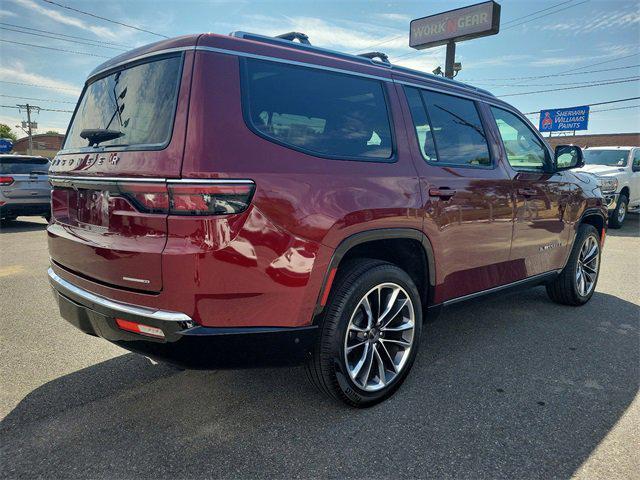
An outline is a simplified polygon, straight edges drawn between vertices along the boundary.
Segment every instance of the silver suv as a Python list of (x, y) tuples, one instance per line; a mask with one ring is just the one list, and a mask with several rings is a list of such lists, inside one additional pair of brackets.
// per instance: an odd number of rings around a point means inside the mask
[(51, 189), (48, 178), (49, 160), (44, 157), (3, 154), (0, 158), (0, 218), (3, 222), (13, 220), (20, 216), (28, 215), (35, 216), (41, 216), (49, 220), (51, 211), (50, 206)]

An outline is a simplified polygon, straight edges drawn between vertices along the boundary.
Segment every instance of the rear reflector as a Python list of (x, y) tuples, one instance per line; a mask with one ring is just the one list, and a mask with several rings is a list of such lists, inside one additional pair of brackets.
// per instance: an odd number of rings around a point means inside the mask
[(14, 182), (14, 178), (10, 176), (0, 176), (0, 185), (5, 186), (10, 185)]
[(141, 211), (148, 213), (161, 213), (179, 215), (216, 215), (241, 213), (248, 208), (255, 188), (254, 183), (186, 184), (150, 184), (124, 183), (119, 185), (121, 193), (126, 197)]
[(165, 336), (162, 330), (159, 328), (139, 323), (118, 318), (115, 318), (117, 326), (123, 330), (124, 330), (152, 337), (159, 338), (164, 338)]

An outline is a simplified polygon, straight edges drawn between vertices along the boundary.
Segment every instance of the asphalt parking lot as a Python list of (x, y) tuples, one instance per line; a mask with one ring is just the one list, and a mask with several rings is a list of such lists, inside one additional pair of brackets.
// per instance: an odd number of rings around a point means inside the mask
[(82, 334), (60, 319), (46, 279), (48, 258), (43, 220), (27, 218), (2, 228), (0, 235), (1, 354), (0, 422), (1, 475), (5, 478), (370, 478), (622, 478), (640, 478), (640, 402), (637, 394), (640, 376), (640, 228), (638, 215), (630, 215), (623, 230), (609, 230), (598, 288), (590, 304), (579, 309), (551, 304), (542, 288), (505, 295), (450, 309), (425, 329), (419, 357), (406, 383), (389, 401), (367, 410), (354, 410), (325, 399), (308, 384), (301, 368), (207, 372), (179, 371), (125, 351), (102, 340)]

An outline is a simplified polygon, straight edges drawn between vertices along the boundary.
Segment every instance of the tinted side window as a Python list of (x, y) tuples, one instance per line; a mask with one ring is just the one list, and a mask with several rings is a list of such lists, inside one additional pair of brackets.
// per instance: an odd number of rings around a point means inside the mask
[(495, 119), (504, 145), (508, 161), (514, 169), (529, 170), (544, 170), (547, 159), (548, 152), (542, 142), (524, 122), (515, 115), (507, 111), (494, 107), (490, 107)]
[(428, 161), (437, 161), (437, 157), (433, 138), (433, 134), (421, 97), (419, 90), (414, 88), (405, 87), (405, 94), (410, 108), (419, 148), (424, 159)]
[(634, 154), (632, 167), (635, 169), (640, 169), (640, 149), (636, 149)]
[(485, 133), (474, 101), (429, 91), (421, 91), (421, 96), (426, 108), (427, 117), (430, 121), (431, 129), (435, 142), (438, 163), (465, 166), (491, 166), (491, 160)]
[(289, 147), (322, 156), (361, 159), (374, 161), (388, 159), (392, 156), (392, 137), (385, 96), (381, 82), (354, 76), (252, 59), (246, 59), (244, 70), (243, 100), (246, 120), (251, 128), (260, 135)]

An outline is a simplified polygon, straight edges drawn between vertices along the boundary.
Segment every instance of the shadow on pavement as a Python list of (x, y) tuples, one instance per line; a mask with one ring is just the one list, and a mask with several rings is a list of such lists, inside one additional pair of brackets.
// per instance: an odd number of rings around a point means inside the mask
[(130, 353), (51, 381), (29, 394), (0, 424), (0, 436), (4, 476), (108, 478), (297, 477), (414, 477), (497, 478), (568, 477), (577, 469), (615, 424), (637, 394), (639, 378), (638, 306), (600, 292), (583, 308), (560, 307), (547, 300), (544, 290), (539, 288), (448, 310), (436, 322), (425, 325), (421, 354), (405, 384), (389, 401), (367, 410), (349, 409), (322, 397), (306, 381), (301, 368), (207, 372), (177, 371)]
[(623, 224), (622, 228), (618, 229), (609, 228), (607, 231), (607, 236), (620, 237), (640, 237), (640, 214), (629, 212)]
[(46, 220), (40, 217), (24, 217), (11, 221), (3, 221), (0, 225), (0, 234), (5, 233), (18, 233), (42, 230), (45, 230), (47, 226)]

